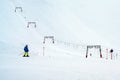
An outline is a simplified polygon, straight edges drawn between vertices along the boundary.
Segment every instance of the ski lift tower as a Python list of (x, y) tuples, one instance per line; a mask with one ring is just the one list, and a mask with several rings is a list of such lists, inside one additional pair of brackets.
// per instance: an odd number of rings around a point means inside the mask
[[(43, 44), (45, 44), (47, 39), (51, 39), (53, 45), (55, 43), (54, 38), (54, 36), (44, 36)], [(43, 57), (45, 54), (45, 45), (43, 45)]]
[(23, 12), (23, 11), (22, 7), (15, 7), (15, 12)]
[(86, 54), (86, 59), (88, 56), (89, 49), (90, 49), (94, 48), (99, 49), (100, 58), (102, 58), (101, 47), (101, 45), (87, 45)]
[(46, 40), (47, 39), (51, 39), (53, 44), (54, 44), (55, 40), (54, 42), (54, 36), (44, 36), (44, 39), (43, 44), (45, 44)]
[(28, 29), (30, 26), (34, 26), (35, 29), (37, 25), (36, 26), (36, 22), (28, 22), (27, 27)]

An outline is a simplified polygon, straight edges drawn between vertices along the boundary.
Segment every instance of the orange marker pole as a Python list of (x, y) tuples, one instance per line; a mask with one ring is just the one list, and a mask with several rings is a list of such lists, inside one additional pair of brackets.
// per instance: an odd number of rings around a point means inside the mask
[(110, 53), (111, 55), (111, 61), (112, 59), (112, 52)]
[(106, 59), (108, 59), (108, 49), (106, 49)]

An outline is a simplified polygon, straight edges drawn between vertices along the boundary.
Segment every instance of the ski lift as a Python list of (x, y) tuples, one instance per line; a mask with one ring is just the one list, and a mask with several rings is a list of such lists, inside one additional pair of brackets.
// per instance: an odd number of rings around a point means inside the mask
[(54, 36), (44, 36), (44, 39), (43, 44), (45, 44), (46, 39), (51, 39), (53, 44), (54, 44), (55, 40), (54, 42)]
[(102, 58), (101, 47), (101, 45), (89, 45), (87, 46), (86, 55), (86, 59), (88, 57), (88, 53), (89, 49), (94, 48), (99, 49), (100, 57), (101, 58)]
[(29, 28), (31, 24), (32, 25), (36, 28), (36, 22), (28, 22), (27, 27), (28, 28)]
[(22, 12), (23, 12), (23, 11), (22, 7), (15, 7), (15, 12), (19, 12), (17, 11)]

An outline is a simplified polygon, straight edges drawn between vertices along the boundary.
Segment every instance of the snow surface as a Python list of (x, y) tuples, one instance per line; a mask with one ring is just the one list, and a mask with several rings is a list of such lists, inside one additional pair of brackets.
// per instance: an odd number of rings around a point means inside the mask
[[(0, 60), (0, 79), (3, 80), (39, 80), (119, 80), (120, 78), (119, 73), (120, 75), (120, 68), (119, 70), (120, 65), (120, 61), (118, 60), (109, 60), (92, 58), (88, 58), (88, 59), (78, 56), (65, 55), (59, 56), (39, 56), (32, 56), (28, 58), (23, 58), (22, 56), (18, 56), (9, 54), (1, 54), (0, 57), (1, 57)], [(50, 53), (50, 51), (46, 52), (50, 54), (64, 54), (62, 53), (56, 53), (54, 52)]]
[[(72, 1), (66, 0), (0, 0), (0, 39), (0, 80), (120, 80), (120, 52), (119, 48), (120, 42), (119, 43), (120, 17), (120, 9), (119, 0), (102, 0), (98, 1), (94, 0), (70, 0)], [(85, 58), (86, 50), (86, 45), (101, 45), (103, 58), (100, 59), (99, 50), (94, 48), (89, 50), (89, 51), (88, 58)], [(27, 43), (30, 51), (30, 57), (26, 58), (22, 57), (24, 53), (23, 48)], [(45, 45), (43, 41), (44, 36), (55, 36), (55, 44), (51, 44), (51, 40), (47, 40)], [(112, 47), (114, 50), (113, 56), (113, 60), (110, 59), (110, 55), (108, 51), (108, 58), (106, 61), (106, 49), (110, 50)], [(35, 29), (33, 24), (28, 29), (26, 24), (30, 21), (35, 21), (37, 26)], [(23, 13), (19, 11), (15, 12), (15, 7), (22, 7)], [(89, 55), (92, 52), (92, 56)], [(43, 46), (44, 48), (46, 50), (43, 50)], [(44, 51), (44, 56), (42, 55)]]

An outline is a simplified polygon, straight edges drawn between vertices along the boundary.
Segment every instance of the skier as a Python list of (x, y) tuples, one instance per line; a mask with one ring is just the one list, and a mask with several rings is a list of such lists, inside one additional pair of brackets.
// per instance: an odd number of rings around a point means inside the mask
[(113, 53), (113, 49), (112, 50), (111, 48), (110, 53)]
[(28, 51), (29, 52), (28, 46), (27, 44), (24, 48), (24, 52), (25, 52), (23, 56), (24, 57), (29, 57), (28, 53), (29, 55)]
[(112, 60), (113, 57), (113, 49), (110, 50), (111, 58)]

